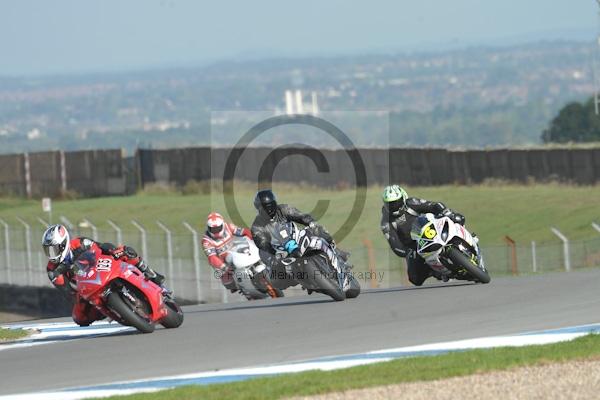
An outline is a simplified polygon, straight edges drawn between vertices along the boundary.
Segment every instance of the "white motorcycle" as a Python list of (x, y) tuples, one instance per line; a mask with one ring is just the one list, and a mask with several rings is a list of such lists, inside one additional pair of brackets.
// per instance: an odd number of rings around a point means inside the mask
[(270, 281), (268, 269), (260, 257), (259, 250), (252, 240), (244, 236), (234, 238), (228, 251), (225, 262), (229, 266), (233, 269), (233, 273), (234, 281), (238, 290), (249, 300), (263, 299), (269, 297), (283, 297), (282, 291), (274, 287)]
[(446, 216), (436, 218), (433, 214), (428, 213), (418, 217), (412, 225), (411, 238), (417, 242), (417, 254), (421, 256), (432, 270), (436, 271), (441, 275), (451, 279), (467, 280), (484, 283), (489, 283), (491, 279), (486, 269), (477, 239), (461, 225)]

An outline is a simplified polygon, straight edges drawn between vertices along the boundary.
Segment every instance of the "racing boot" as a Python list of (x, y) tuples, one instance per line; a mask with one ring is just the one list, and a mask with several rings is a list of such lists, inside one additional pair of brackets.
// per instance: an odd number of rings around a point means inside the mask
[(432, 271), (431, 276), (432, 276), (438, 280), (445, 282), (448, 282), (450, 278), (449, 277), (448, 275), (441, 271), (433, 270)]
[(144, 275), (146, 279), (151, 281), (160, 286), (164, 284), (165, 280), (165, 276), (156, 272), (148, 266), (147, 265), (143, 260), (140, 260), (137, 266), (137, 267)]

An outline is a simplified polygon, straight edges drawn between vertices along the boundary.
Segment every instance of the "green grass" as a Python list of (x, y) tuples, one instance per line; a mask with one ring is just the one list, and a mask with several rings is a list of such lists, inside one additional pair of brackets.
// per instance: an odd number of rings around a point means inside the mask
[(0, 343), (3, 342), (10, 341), (22, 338), (27, 336), (28, 335), (26, 331), (19, 329), (8, 329), (0, 328)]
[[(600, 186), (582, 187), (551, 184), (523, 186), (506, 185), (496, 186), (453, 186), (408, 188), (408, 194), (442, 202), (466, 215), (468, 227), (479, 235), (483, 244), (501, 244), (504, 236), (509, 235), (519, 243), (528, 243), (532, 240), (558, 242), (550, 231), (549, 226), (556, 226), (572, 239), (596, 237), (597, 233), (591, 227), (591, 222), (600, 220), (600, 210), (597, 203), (600, 198)], [(155, 220), (160, 220), (178, 232), (186, 232), (181, 223), (185, 220), (202, 231), (206, 216), (210, 210), (217, 210), (227, 215), (221, 193), (212, 194), (183, 195), (176, 193), (162, 194), (142, 194), (134, 196), (58, 201), (54, 202), (54, 221), (61, 215), (66, 215), (74, 224), (86, 217), (102, 230), (113, 233), (105, 219), (111, 219), (130, 232), (135, 230), (129, 220), (136, 219), (151, 231), (160, 232)], [(275, 185), (280, 201), (290, 203), (305, 211), (312, 210), (318, 199), (330, 199), (330, 205), (321, 222), (334, 233), (350, 213), (354, 198), (354, 190), (333, 191), (310, 188), (295, 188), (289, 185)], [(361, 245), (363, 238), (371, 238), (376, 247), (385, 247), (386, 243), (379, 230), (381, 201), (380, 196), (381, 187), (369, 188), (365, 209), (352, 232), (342, 244), (351, 248)], [(30, 222), (38, 231), (42, 227), (35, 217), (48, 218), (42, 212), (40, 202), (35, 200), (9, 199), (0, 199), (0, 217), (12, 225), (20, 226), (15, 218), (19, 216)], [(252, 199), (256, 189), (247, 185), (239, 185), (236, 195), (236, 201), (246, 224), (251, 224), (254, 214)]]
[(189, 386), (151, 394), (142, 394), (117, 397), (121, 399), (133, 400), (176, 399), (226, 399), (233, 400), (270, 398), (275, 399), (296, 396), (305, 396), (354, 389), (410, 382), (432, 380), (512, 368), (522, 366), (537, 364), (561, 362), (578, 359), (593, 359), (600, 356), (600, 335), (588, 335), (573, 341), (554, 344), (467, 351), (436, 356), (415, 357), (333, 371), (312, 371), (269, 378), (263, 378), (240, 382), (202, 386)]

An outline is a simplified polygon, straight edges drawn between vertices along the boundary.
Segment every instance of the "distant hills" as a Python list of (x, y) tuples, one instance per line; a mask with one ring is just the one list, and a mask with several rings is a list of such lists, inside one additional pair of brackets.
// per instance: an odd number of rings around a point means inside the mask
[[(389, 144), (480, 147), (506, 145), (539, 144), (542, 132), (556, 112), (568, 101), (585, 99), (593, 93), (592, 62), (594, 47), (590, 42), (566, 41), (561, 42), (538, 42), (525, 45), (469, 48), (442, 52), (423, 52), (215, 63), (201, 68), (173, 69), (108, 74), (26, 78), (0, 78), (0, 151), (4, 153), (62, 148), (67, 150), (90, 148), (123, 147), (129, 150), (138, 147), (172, 147), (209, 144), (228, 145), (235, 143), (243, 132), (262, 118), (286, 112), (285, 91), (302, 92), (305, 111), (311, 112), (313, 91), (316, 97), (320, 115), (339, 124), (357, 145), (384, 146)], [(303, 144), (323, 145), (322, 135), (316, 132), (302, 134)], [(275, 133), (258, 140), (272, 144)], [(276, 143), (286, 143), (289, 139), (280, 134)]]

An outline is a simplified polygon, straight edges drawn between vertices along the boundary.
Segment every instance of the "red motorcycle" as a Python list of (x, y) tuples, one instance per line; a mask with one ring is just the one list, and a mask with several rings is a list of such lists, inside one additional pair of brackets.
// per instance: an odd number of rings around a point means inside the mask
[(134, 327), (143, 333), (150, 333), (154, 331), (156, 322), (167, 328), (177, 328), (182, 324), (184, 317), (181, 309), (171, 296), (170, 292), (151, 281), (145, 279), (141, 271), (131, 264), (103, 255), (99, 249), (91, 249), (78, 257), (73, 266), (72, 271), (77, 291), (81, 297), (97, 308), (106, 316), (124, 325)]

